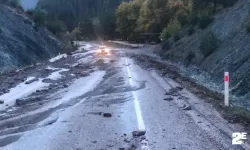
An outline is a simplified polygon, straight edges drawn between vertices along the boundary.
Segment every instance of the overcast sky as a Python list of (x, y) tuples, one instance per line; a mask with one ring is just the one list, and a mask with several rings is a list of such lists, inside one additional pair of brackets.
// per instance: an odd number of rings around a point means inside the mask
[(38, 1), (39, 0), (21, 0), (21, 3), (24, 9), (26, 10), (32, 8), (34, 8), (36, 5)]

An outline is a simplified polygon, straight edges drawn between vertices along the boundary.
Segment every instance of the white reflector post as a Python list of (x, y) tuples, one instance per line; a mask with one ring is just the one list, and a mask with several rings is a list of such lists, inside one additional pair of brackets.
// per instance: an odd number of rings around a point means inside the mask
[(224, 77), (225, 86), (224, 91), (224, 98), (225, 106), (229, 106), (229, 72), (225, 72)]

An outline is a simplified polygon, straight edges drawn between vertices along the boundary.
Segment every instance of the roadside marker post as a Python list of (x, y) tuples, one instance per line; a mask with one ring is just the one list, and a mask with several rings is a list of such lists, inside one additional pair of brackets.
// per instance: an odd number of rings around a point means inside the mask
[(225, 88), (224, 89), (224, 98), (225, 106), (229, 106), (229, 72), (225, 72), (224, 75)]

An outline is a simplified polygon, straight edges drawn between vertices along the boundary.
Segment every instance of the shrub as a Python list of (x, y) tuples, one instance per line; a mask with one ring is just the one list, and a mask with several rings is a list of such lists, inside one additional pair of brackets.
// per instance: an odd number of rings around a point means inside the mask
[(181, 27), (181, 25), (178, 20), (175, 19), (171, 21), (167, 26), (166, 30), (169, 35), (174, 36), (175, 36), (180, 29)]
[(19, 4), (16, 8), (21, 11), (24, 12), (24, 8), (20, 5)]
[(26, 24), (30, 24), (31, 26), (32, 22), (32, 21), (28, 19), (25, 19), (24, 22)]
[(36, 9), (34, 12), (33, 16), (32, 17), (32, 18), (37, 25), (40, 26), (45, 24), (45, 20), (46, 16), (45, 12), (39, 9)]
[(134, 32), (132, 33), (127, 37), (128, 39), (128, 41), (133, 42), (135, 42), (139, 40), (140, 36), (138, 33)]
[(28, 24), (28, 20), (26, 18), (24, 21), (25, 24)]
[(203, 37), (199, 47), (202, 54), (206, 57), (208, 56), (215, 51), (215, 50), (218, 46), (218, 41), (217, 37), (212, 33), (214, 32), (209, 31), (211, 32), (206, 33)]
[(246, 26), (246, 30), (249, 34), (250, 32), (250, 23), (247, 23)]
[(185, 59), (185, 61), (188, 63), (186, 64), (190, 64), (195, 57), (195, 53), (191, 52), (189, 52)]
[(194, 28), (195, 27), (192, 26), (188, 27), (188, 31), (187, 29), (188, 33), (188, 36), (191, 36), (194, 32)]
[(193, 25), (193, 26), (197, 24), (200, 20), (200, 18), (196, 15), (198, 14), (192, 13), (188, 16), (188, 20), (189, 24)]
[(72, 40), (80, 40), (81, 34), (80, 30), (77, 28), (75, 28), (70, 34), (71, 41)]
[(31, 16), (33, 16), (34, 12), (34, 10), (33, 9), (29, 9), (26, 11), (26, 15), (27, 14)]
[(237, 1), (238, 0), (224, 0), (220, 2), (222, 3), (221, 4), (226, 8), (226, 7), (230, 7), (234, 5)]
[(174, 42), (176, 42), (180, 40), (180, 37), (177, 33), (174, 37)]
[(9, 6), (16, 8), (21, 6), (20, 3), (20, 1), (18, 0), (9, 0), (8, 3)]
[(171, 36), (175, 36), (180, 29), (181, 27), (181, 25), (178, 20), (174, 19), (175, 20), (171, 20), (171, 22), (167, 25), (168, 26), (164, 28), (161, 34), (161, 38), (164, 40), (165, 40), (171, 37)]
[(247, 26), (246, 29), (247, 32), (250, 33), (250, 26)]
[(70, 55), (72, 51), (76, 50), (76, 47), (73, 45), (72, 45), (70, 41), (63, 41), (63, 48), (62, 46), (64, 53), (65, 51), (67, 55)]
[(165, 27), (162, 32), (160, 36), (160, 37), (162, 40), (166, 40), (170, 38), (171, 36), (168, 32), (166, 27)]
[(39, 26), (35, 23), (33, 26), (34, 30), (37, 32), (39, 32)]
[(165, 27), (162, 32), (160, 36), (162, 40), (166, 40), (170, 38), (171, 36), (168, 32), (166, 27)]
[(162, 49), (167, 50), (170, 48), (170, 45), (168, 41), (166, 40), (165, 39), (162, 43)]
[(77, 45), (73, 43), (72, 44), (71, 38), (69, 33), (60, 33), (56, 36), (61, 40), (62, 44), (62, 47), (63, 51), (67, 53), (68, 54), (77, 49), (78, 47), (78, 45)]
[(188, 18), (188, 14), (184, 9), (180, 9), (178, 12), (177, 10), (176, 17), (179, 23), (183, 26), (187, 24), (188, 23), (188, 19), (186, 18)]
[(61, 21), (58, 20), (54, 21), (50, 21), (46, 23), (46, 26), (48, 29), (49, 30), (54, 34), (60, 33), (66, 31), (66, 27), (64, 23)]
[(228, 107), (230, 108), (226, 110), (227, 112), (222, 116), (227, 119), (235, 118), (232, 121), (232, 123), (244, 123), (248, 124), (250, 123), (249, 119), (250, 121), (250, 114), (249, 110), (248, 110), (245, 108), (237, 106), (233, 106), (235, 107)]
[(199, 23), (199, 28), (203, 29), (207, 27), (214, 19), (213, 16), (206, 15), (202, 15), (204, 16), (201, 16)]

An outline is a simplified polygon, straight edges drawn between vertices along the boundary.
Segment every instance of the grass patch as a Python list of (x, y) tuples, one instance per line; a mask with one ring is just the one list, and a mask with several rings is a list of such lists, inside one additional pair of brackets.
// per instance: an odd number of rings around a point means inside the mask
[(199, 23), (200, 19), (197, 15), (196, 13), (192, 13), (188, 16), (189, 24), (190, 24), (194, 26)]
[(21, 7), (20, 1), (18, 0), (9, 0), (7, 4), (12, 7), (17, 8), (17, 7)]
[(250, 23), (247, 23), (245, 29), (246, 27), (246, 32), (250, 33)]
[(174, 19), (175, 20), (171, 20), (169, 24), (168, 23), (167, 27), (164, 28), (162, 33), (161, 34), (161, 38), (165, 40), (169, 39), (171, 36), (175, 36), (181, 28), (181, 25), (178, 20)]
[(194, 32), (194, 28), (195, 27), (192, 26), (188, 27), (188, 31), (187, 29), (188, 33), (188, 36), (191, 36)]
[(247, 28), (246, 26), (246, 30), (249, 34), (250, 32), (250, 26), (248, 26)]
[(212, 16), (206, 15), (202, 15), (204, 16), (201, 16), (199, 23), (199, 28), (201, 29), (205, 29), (214, 19), (214, 17)]
[(241, 107), (235, 106), (233, 107), (225, 108), (225, 113), (223, 115), (224, 118), (228, 120), (229, 120), (230, 123), (242, 123), (244, 125), (249, 125), (250, 123), (250, 111), (249, 111), (246, 109)]
[(201, 52), (204, 56), (205, 57), (209, 56), (211, 54), (215, 51), (218, 46), (219, 43), (217, 38), (213, 33), (211, 30), (210, 32), (206, 33), (203, 37), (199, 47)]
[(175, 42), (176, 42), (180, 40), (180, 36), (177, 34), (173, 37), (174, 41)]
[(193, 52), (189, 52), (185, 59), (185, 62), (189, 65), (195, 57), (195, 53)]

